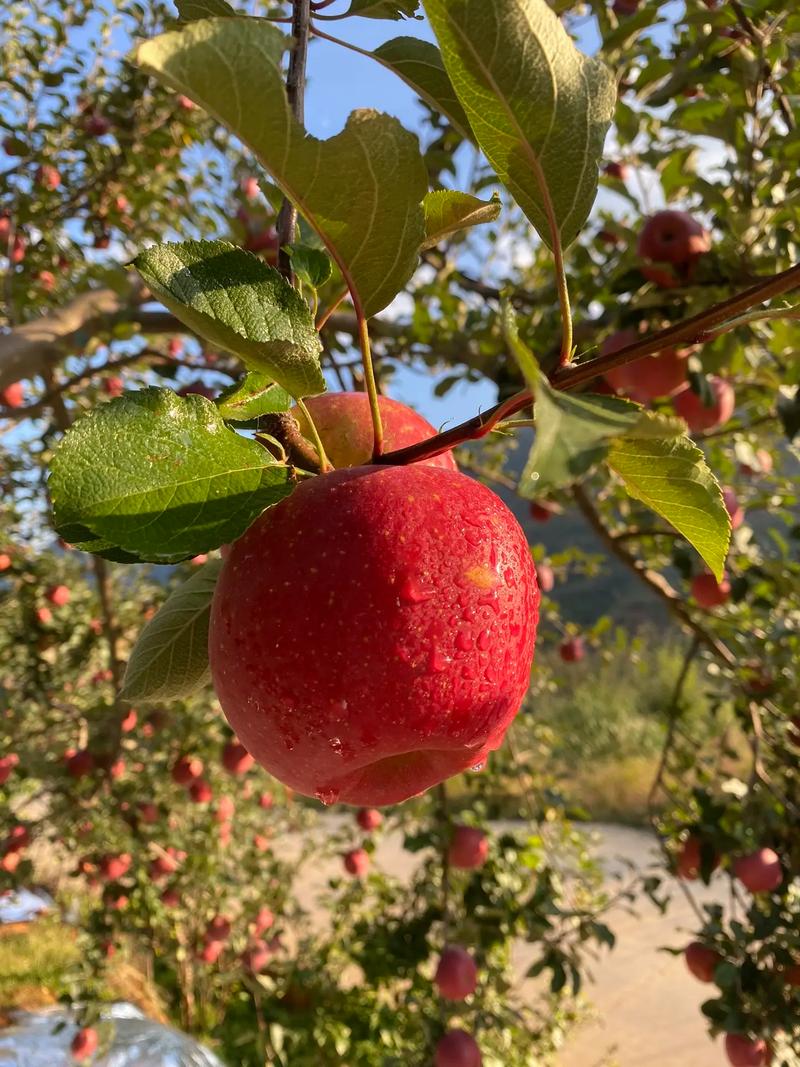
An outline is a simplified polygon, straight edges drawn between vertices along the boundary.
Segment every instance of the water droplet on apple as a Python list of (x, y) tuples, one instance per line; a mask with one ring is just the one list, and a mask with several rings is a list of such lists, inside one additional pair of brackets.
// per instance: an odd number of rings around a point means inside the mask
[(473, 772), (479, 772), (483, 770), (485, 766), (485, 761), (481, 761), (471, 766), (470, 770)]
[(402, 582), (398, 590), (399, 599), (407, 603), (415, 604), (424, 602), (432, 598), (434, 594), (434, 590), (430, 587), (425, 585), (420, 579), (408, 575)]
[(322, 788), (317, 790), (314, 795), (323, 805), (328, 806), (334, 804), (338, 800), (339, 794), (339, 790), (330, 786), (329, 788)]
[(438, 673), (445, 671), (450, 660), (440, 649), (435, 647), (431, 649), (429, 660), (429, 668), (431, 672)]
[(490, 646), (490, 636), (488, 630), (482, 630), (477, 639), (477, 645), (480, 650), (485, 651)]
[(458, 650), (463, 652), (467, 652), (471, 650), (473, 646), (473, 639), (466, 631), (459, 631), (456, 636), (455, 641), (455, 645)]
[(332, 737), (328, 742), (333, 752), (337, 755), (342, 756), (343, 746), (341, 739), (337, 737)]

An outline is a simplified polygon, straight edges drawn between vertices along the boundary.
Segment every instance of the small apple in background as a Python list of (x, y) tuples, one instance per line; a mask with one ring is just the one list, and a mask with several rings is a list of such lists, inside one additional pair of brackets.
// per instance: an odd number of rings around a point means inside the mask
[(182, 354), (183, 350), (183, 342), (181, 338), (177, 337), (171, 337), (166, 348), (170, 357), (176, 358)]
[(559, 655), (562, 661), (570, 663), (579, 662), (584, 658), (586, 653), (584, 639), (579, 636), (569, 638), (562, 642), (559, 648)]
[(104, 232), (95, 235), (93, 242), (93, 248), (100, 250), (106, 250), (110, 245), (111, 238), (109, 233)]
[(0, 391), (0, 403), (9, 408), (18, 408), (24, 405), (24, 390), (21, 382), (15, 382)]
[(744, 1035), (736, 1034), (727, 1034), (725, 1040), (725, 1048), (726, 1054), (732, 1067), (767, 1067), (772, 1058), (770, 1048), (763, 1039), (752, 1039)]
[(189, 792), (191, 799), (194, 803), (203, 804), (210, 803), (213, 797), (212, 789), (209, 783), (201, 779), (197, 779), (192, 782), (189, 787)]
[(227, 795), (225, 795), (219, 798), (214, 815), (216, 821), (222, 823), (230, 821), (235, 813), (235, 802), (233, 798)]
[(122, 853), (118, 855), (112, 855), (104, 857), (100, 862), (99, 868), (101, 877), (109, 881), (114, 881), (124, 876), (130, 869), (132, 862), (132, 858), (130, 854), (126, 853)]
[(121, 911), (125, 909), (129, 903), (129, 899), (127, 895), (123, 893), (114, 893), (106, 897), (106, 903), (108, 908), (113, 911)]
[(227, 941), (230, 936), (232, 927), (229, 919), (222, 915), (215, 915), (209, 923), (206, 930), (206, 940), (210, 942), (217, 941)]
[(4, 855), (23, 851), (31, 843), (31, 837), (29, 829), (22, 824), (18, 824), (11, 829), (3, 844)]
[(111, 128), (111, 123), (99, 110), (91, 110), (84, 113), (81, 122), (85, 133), (91, 137), (98, 137), (103, 136), (109, 132)]
[(211, 941), (205, 943), (197, 954), (198, 961), (208, 964), (213, 964), (218, 960), (223, 951), (225, 946), (224, 942), (218, 941)]
[(138, 806), (139, 817), (144, 824), (151, 825), (156, 824), (160, 819), (160, 812), (158, 807), (155, 803), (149, 802), (140, 802)]
[(465, 1031), (459, 1029), (455, 1029), (447, 1032), (440, 1038), (436, 1046), (435, 1055), (435, 1067), (482, 1067), (483, 1061), (479, 1046), (471, 1035)]
[(623, 163), (615, 161), (611, 161), (604, 165), (603, 171), (607, 176), (620, 181), (625, 181), (629, 175), (629, 167)]
[(241, 183), (241, 190), (246, 199), (251, 201), (256, 199), (259, 195), (260, 191), (259, 183), (257, 178), (253, 176), (246, 176)]
[(754, 894), (774, 891), (782, 884), (784, 877), (780, 858), (776, 852), (769, 848), (760, 848), (754, 852), (739, 858), (733, 863), (733, 871), (735, 875), (750, 892)]
[(739, 503), (735, 491), (729, 487), (723, 487), (722, 492), (723, 501), (730, 518), (732, 530), (736, 530), (743, 524), (745, 516), (744, 510)]
[(265, 792), (259, 796), (258, 804), (261, 809), (268, 810), (274, 806), (274, 799), (271, 793)]
[(254, 764), (254, 758), (240, 742), (236, 741), (232, 741), (225, 745), (222, 755), (222, 763), (225, 769), (230, 773), (238, 776), (246, 773)]
[(344, 854), (343, 859), (345, 870), (350, 874), (357, 877), (364, 877), (369, 869), (369, 854), (363, 849), (353, 849)]
[(729, 382), (716, 376), (709, 376), (707, 380), (711, 393), (711, 405), (704, 404), (703, 399), (688, 386), (674, 396), (672, 400), (673, 406), (677, 414), (684, 419), (692, 432), (702, 432), (722, 426), (731, 418), (735, 409), (735, 391)]
[(0, 757), (0, 786), (6, 784), (14, 769), (19, 763), (19, 757), (15, 753), (11, 753), (4, 756)]
[(137, 711), (134, 709), (130, 709), (123, 718), (120, 724), (121, 733), (130, 733), (135, 729), (138, 719)]
[(161, 902), (167, 907), (176, 907), (180, 905), (181, 899), (178, 890), (172, 887), (169, 887), (163, 891), (160, 897)]
[(383, 816), (377, 809), (371, 808), (362, 808), (357, 812), (356, 819), (360, 828), (366, 832), (370, 832), (378, 828), (381, 824), (383, 820)]
[(177, 390), (177, 396), (186, 397), (192, 395), (198, 395), (204, 397), (205, 399), (213, 401), (216, 396), (216, 391), (199, 380), (190, 383)]
[(731, 585), (725, 574), (720, 582), (709, 572), (703, 572), (693, 578), (691, 584), (691, 594), (699, 606), (707, 610), (711, 610), (724, 604), (729, 600), (731, 592)]
[(199, 758), (187, 756), (181, 756), (173, 766), (171, 772), (172, 780), (179, 785), (188, 785), (194, 780), (200, 777), (203, 771), (203, 763)]
[(68, 774), (72, 777), (78, 779), (90, 775), (96, 769), (96, 760), (92, 753), (84, 749), (73, 753), (68, 756), (66, 762), (66, 769)]
[(477, 967), (474, 960), (467, 950), (460, 946), (453, 945), (445, 947), (438, 963), (434, 978), (434, 982), (440, 994), (447, 1000), (460, 1001), (471, 995), (475, 991), (477, 984)]
[[(694, 881), (700, 877), (702, 860), (703, 843), (697, 836), (693, 835), (687, 838), (676, 858), (676, 868), (678, 876), (686, 880)], [(716, 870), (719, 865), (719, 860), (718, 856), (712, 856), (711, 871)]]
[(687, 212), (668, 209), (656, 213), (647, 219), (639, 235), (637, 246), (638, 255), (643, 259), (652, 262), (682, 266), (709, 252), (711, 247), (710, 233), (696, 219)]
[[(306, 405), (317, 429), (330, 462), (338, 469), (370, 463), (373, 447), (373, 431), (368, 397), (365, 393), (339, 392), (324, 394), (306, 399)], [(381, 395), (378, 402), (384, 430), (384, 451), (389, 452), (415, 444), (437, 434), (435, 427), (406, 405)], [(457, 469), (452, 453), (447, 452), (422, 462), (427, 465), (452, 470)], [(297, 420), (302, 433), (308, 438), (311, 431), (302, 412), (294, 408), (292, 413)]]
[(556, 503), (547, 500), (531, 501), (529, 508), (530, 517), (535, 521), (544, 523), (561, 514), (563, 509)]
[(273, 226), (255, 229), (247, 228), (244, 244), (245, 250), (255, 254), (265, 253), (264, 258), (269, 262), (277, 262), (279, 247), (279, 237)]
[(700, 981), (706, 983), (713, 982), (715, 969), (722, 959), (719, 953), (698, 942), (691, 942), (685, 950), (684, 957), (688, 969), (692, 975)]
[(189, 111), (196, 109), (196, 104), (187, 96), (180, 93), (177, 97), (178, 106), (183, 110)]
[(52, 292), (56, 285), (56, 278), (52, 271), (46, 270), (40, 270), (37, 275), (37, 279), (44, 292)]
[(542, 562), (535, 564), (538, 588), (543, 593), (549, 593), (553, 590), (555, 583), (555, 575), (552, 569), (548, 564)]
[(105, 392), (110, 398), (114, 398), (120, 396), (124, 389), (124, 383), (121, 377), (110, 377), (103, 380), (103, 388)]
[(20, 852), (11, 852), (5, 854), (0, 857), (0, 869), (8, 873), (12, 873), (16, 870), (20, 863), (22, 858)]
[(98, 1035), (95, 1029), (91, 1027), (84, 1027), (78, 1031), (73, 1038), (70, 1047), (71, 1055), (74, 1060), (79, 1061), (89, 1060), (94, 1054), (98, 1047), (99, 1043)]
[(267, 907), (261, 907), (258, 912), (253, 923), (253, 930), (258, 937), (273, 926), (275, 919), (273, 912)]
[(270, 846), (270, 841), (269, 837), (263, 834), (255, 834), (253, 840), (254, 846), (258, 852), (265, 852), (269, 850)]
[(272, 953), (268, 944), (262, 940), (256, 940), (248, 946), (242, 955), (242, 962), (244, 967), (253, 974), (261, 973), (267, 966), (271, 958)]
[(477, 869), (484, 864), (488, 855), (489, 842), (485, 832), (480, 829), (461, 825), (455, 825), (448, 849), (448, 861), (451, 867), (458, 869)]
[(61, 182), (61, 177), (59, 171), (54, 167), (48, 164), (44, 164), (37, 169), (35, 177), (36, 183), (43, 188), (54, 190), (60, 186)]
[(51, 611), (48, 607), (41, 607), (36, 610), (36, 617), (40, 624), (45, 625), (49, 625), (53, 620), (53, 615)]
[[(688, 349), (669, 348), (655, 355), (643, 357), (637, 361), (606, 371), (605, 378), (615, 391), (639, 403), (646, 404), (655, 399), (672, 396), (686, 384)], [(631, 328), (615, 332), (602, 343), (600, 350), (601, 355), (611, 354), (639, 340), (639, 334)]]

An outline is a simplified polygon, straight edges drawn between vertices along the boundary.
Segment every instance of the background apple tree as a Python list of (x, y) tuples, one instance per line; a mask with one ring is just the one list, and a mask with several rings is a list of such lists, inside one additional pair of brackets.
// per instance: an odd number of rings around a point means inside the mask
[[(710, 990), (703, 1011), (733, 1064), (797, 1063), (800, 969), (798, 466), (797, 233), (800, 16), (790, 2), (546, 3), (541, 0), (354, 0), (230, 6), (225, 1), (48, 3), (3, 9), (0, 185), (2, 474), (0, 733), (0, 886), (48, 885), (64, 914), (80, 914), (78, 951), (60, 972), (55, 991), (78, 1006), (77, 1058), (110, 1039), (99, 1012), (121, 958), (150, 977), (170, 1017), (214, 1043), (230, 1063), (501, 1065), (550, 1062), (575, 1018), (589, 952), (614, 942), (609, 911), (637, 890), (659, 902), (699, 881), (730, 880), (729, 906), (696, 906), (697, 927), (686, 965)], [(544, 601), (530, 694), (504, 745), (487, 764), (398, 807), (337, 817), (274, 782), (233, 738), (210, 689), (205, 634), (222, 548), (295, 487), (295, 471), (326, 467), (313, 430), (304, 439), (286, 412), (324, 389), (367, 392), (370, 403), (407, 367), (426, 368), (440, 398), (466, 384), (495, 386), (498, 405), (393, 458), (405, 464), (454, 446), (460, 467), (498, 491), (526, 523)], [(656, 708), (659, 752), (646, 803), (663, 850), (663, 867), (636, 886), (605, 887), (566, 815), (575, 800), (558, 770), (571, 709), (597, 680), (617, 678), (614, 702), (622, 699), (633, 663), (654, 674), (665, 643), (675, 651)], [(303, 85), (320, 41), (340, 45), (343, 73), (351, 55), (350, 27), (361, 18), (383, 23), (387, 40), (367, 55), (405, 81), (421, 102), (420, 138), (379, 112), (359, 112), (327, 142), (303, 135)], [(394, 879), (369, 866), (377, 834), (401, 832), (412, 878)], [(342, 862), (318, 909), (300, 901), (294, 888), (322, 855)], [(526, 940), (536, 997), (515, 982), (510, 948)], [(413, 18), (425, 17), (438, 44), (406, 35)], [(593, 734), (619, 746), (606, 706)], [(498, 814), (518, 820), (509, 832), (488, 828)], [(578, 781), (596, 769), (583, 751)], [(195, 488), (178, 492), (178, 464)], [(603, 609), (586, 612), (587, 589)]]

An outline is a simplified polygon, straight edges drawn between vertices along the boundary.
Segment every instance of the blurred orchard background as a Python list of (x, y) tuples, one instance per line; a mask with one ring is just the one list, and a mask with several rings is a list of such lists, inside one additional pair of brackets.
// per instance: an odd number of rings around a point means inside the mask
[[(627, 498), (607, 475), (532, 506), (514, 493), (528, 441), (497, 434), (457, 453), (460, 466), (498, 491), (526, 529), (545, 597), (530, 693), (504, 747), (483, 767), (399, 808), (358, 814), (287, 794), (236, 745), (209, 688), (190, 701), (135, 708), (116, 697), (131, 643), (172, 587), (201, 563), (133, 568), (73, 552), (50, 528), (46, 470), (59, 436), (80, 415), (126, 390), (157, 384), (213, 397), (242, 373), (237, 361), (194, 338), (142, 288), (125, 264), (149, 241), (223, 236), (274, 261), (279, 193), (239, 144), (187, 99), (167, 92), (124, 59), (135, 41), (173, 24), (178, 12), (159, 0), (7, 0), (0, 13), (0, 613), (0, 903), (10, 921), (18, 890), (44, 893), (49, 907), (37, 920), (0, 926), (0, 1028), (19, 1026), (17, 1012), (71, 1006), (60, 1048), (98, 1064), (116, 1037), (107, 1006), (121, 1000), (198, 1038), (227, 1065), (428, 1065), (445, 1027), (474, 1034), (486, 1066), (693, 1067), (800, 1063), (800, 822), (798, 818), (800, 584), (797, 434), (800, 424), (797, 314), (751, 322), (676, 357), (682, 381), (729, 395), (731, 409), (689, 425), (725, 486), (734, 529), (725, 582), (710, 588), (697, 557), (676, 533)], [(594, 213), (568, 260), (579, 355), (686, 316), (798, 261), (800, 15), (793, 0), (553, 1), (581, 49), (602, 55), (616, 74), (620, 97)], [(431, 248), (406, 291), (372, 323), (380, 387), (442, 427), (458, 422), (522, 387), (498, 324), (499, 291), (507, 290), (537, 354), (557, 353), (561, 325), (548, 255), (507, 196), (499, 221)], [(372, 105), (397, 116), (420, 137), (432, 185), (490, 195), (496, 182), (476, 148), (387, 68), (330, 40), (311, 39), (306, 126), (320, 138), (338, 132), (352, 108)], [(665, 208), (689, 213), (703, 236), (698, 254), (653, 268), (638, 241), (647, 217)], [(353, 314), (345, 302), (324, 327), (324, 369), (331, 389), (362, 389)], [(317, 25), (366, 52), (399, 33), (433, 39), (426, 21), (354, 16)], [(287, 5), (240, 1), (242, 12), (283, 16)], [(473, 1059), (437, 1059), (438, 1067), (474, 1067)], [(636, 397), (670, 411), (670, 395)]]

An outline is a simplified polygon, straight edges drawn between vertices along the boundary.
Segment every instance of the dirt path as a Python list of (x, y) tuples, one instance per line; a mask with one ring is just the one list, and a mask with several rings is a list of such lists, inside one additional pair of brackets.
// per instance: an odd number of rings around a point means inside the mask
[[(677, 947), (691, 940), (690, 933), (696, 924), (691, 908), (679, 891), (665, 917), (647, 900), (639, 902), (635, 916), (617, 908), (608, 920), (617, 937), (616, 948), (595, 965), (586, 993), (595, 1007), (597, 1018), (574, 1033), (562, 1052), (560, 1067), (681, 1067), (723, 1067), (727, 1062), (721, 1047), (712, 1045), (706, 1033), (699, 1005), (708, 997), (708, 988), (690, 977), (682, 959), (659, 951), (661, 946)], [(615, 826), (596, 826), (598, 857), (609, 874), (621, 869), (621, 859), (640, 869), (647, 867), (654, 857), (654, 842), (648, 833)], [(388, 873), (400, 877), (410, 872), (411, 856), (403, 851), (398, 834), (388, 834), (380, 841), (374, 863)], [(314, 909), (314, 900), (331, 875), (340, 873), (337, 864), (317, 863), (297, 887), (299, 902), (324, 922), (324, 914)], [(523, 946), (518, 955), (521, 973), (531, 959)], [(700, 892), (699, 899), (717, 900), (721, 889)]]

